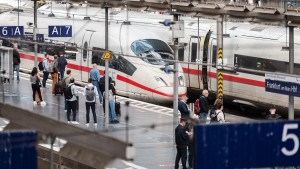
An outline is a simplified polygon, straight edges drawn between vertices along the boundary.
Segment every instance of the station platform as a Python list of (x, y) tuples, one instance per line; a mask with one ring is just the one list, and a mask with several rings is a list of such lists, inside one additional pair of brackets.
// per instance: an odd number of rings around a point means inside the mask
[[(113, 168), (117, 169), (130, 168), (146, 169), (161, 168), (168, 169), (174, 168), (174, 164), (176, 153), (176, 148), (173, 143), (173, 110), (169, 108), (151, 104), (119, 96), (117, 96), (117, 101), (121, 102), (121, 110), (122, 114), (118, 118), (121, 123), (115, 124), (110, 124), (106, 128), (104, 120), (103, 107), (97, 101), (96, 109), (98, 125), (96, 127), (92, 124), (93, 122), (92, 113), (90, 113), (90, 123), (89, 127), (86, 127), (86, 115), (84, 98), (82, 94), (83, 88), (78, 86), (79, 94), (79, 111), (77, 115), (77, 120), (80, 125), (69, 124), (97, 132), (104, 132), (109, 135), (124, 141), (128, 138), (128, 142), (133, 143), (133, 145), (136, 150), (136, 155), (133, 161), (116, 160), (109, 164), (106, 169)], [(43, 99), (48, 104), (44, 107), (39, 106), (41, 105), (34, 106), (32, 96), (32, 91), (28, 74), (20, 73), (20, 80), (19, 82), (15, 80), (10, 83), (4, 83), (0, 98), (0, 102), (13, 105), (59, 121), (66, 122), (67, 124), (67, 118), (64, 109), (64, 96), (51, 94), (51, 80), (47, 80), (47, 88), (43, 88), (42, 91)], [(226, 120), (230, 122), (246, 122), (253, 121), (253, 119), (227, 114), (226, 115)], [(11, 84), (13, 88), (11, 95), (7, 92)], [(125, 117), (127, 113), (129, 117), (129, 120), (126, 124)], [(125, 102), (130, 102), (129, 106), (125, 106)], [(61, 143), (55, 143), (54, 146), (59, 146)], [(0, 125), (4, 125), (5, 122), (1, 122)]]

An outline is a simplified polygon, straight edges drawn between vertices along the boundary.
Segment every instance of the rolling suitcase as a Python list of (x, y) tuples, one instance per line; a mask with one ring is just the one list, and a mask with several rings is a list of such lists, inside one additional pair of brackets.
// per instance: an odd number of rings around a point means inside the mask
[(121, 106), (120, 102), (117, 102), (116, 99), (116, 95), (115, 98), (115, 112), (117, 116), (121, 116)]

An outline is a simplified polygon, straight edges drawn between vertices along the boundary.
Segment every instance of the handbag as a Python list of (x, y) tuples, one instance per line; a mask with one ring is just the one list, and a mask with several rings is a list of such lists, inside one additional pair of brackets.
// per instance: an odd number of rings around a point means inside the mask
[(42, 85), (41, 81), (37, 78), (39, 77), (36, 77), (36, 85), (37, 87), (41, 87)]

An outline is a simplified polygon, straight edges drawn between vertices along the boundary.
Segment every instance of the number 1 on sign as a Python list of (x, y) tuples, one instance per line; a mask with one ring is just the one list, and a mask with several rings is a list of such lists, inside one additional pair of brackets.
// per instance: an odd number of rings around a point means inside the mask
[(282, 148), (281, 151), (284, 155), (288, 156), (292, 156), (296, 154), (298, 152), (299, 148), (299, 139), (296, 135), (292, 133), (288, 133), (288, 130), (291, 129), (298, 129), (298, 124), (285, 124), (283, 127), (282, 142), (286, 142), (287, 140), (292, 139), (294, 143), (294, 146), (292, 150), (289, 150), (285, 147)]

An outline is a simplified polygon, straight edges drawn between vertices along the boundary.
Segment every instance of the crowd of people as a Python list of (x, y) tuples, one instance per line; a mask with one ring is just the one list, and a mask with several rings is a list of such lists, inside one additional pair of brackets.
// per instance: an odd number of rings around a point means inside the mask
[[(208, 103), (208, 97), (209, 93), (208, 90), (203, 90), (201, 95), (195, 103), (195, 112), (190, 111), (187, 105), (188, 97), (186, 96), (181, 97), (178, 102), (178, 110), (180, 113), (180, 120), (178, 125), (175, 129), (175, 141), (176, 145), (177, 153), (175, 160), (175, 169), (179, 169), (179, 162), (181, 159), (182, 167), (183, 169), (187, 169), (187, 161), (190, 169), (193, 168), (194, 163), (193, 160), (194, 151), (193, 142), (193, 126), (198, 123), (202, 123), (206, 124), (213, 123), (227, 123), (225, 119), (225, 114), (223, 111), (224, 106), (223, 105), (223, 100), (218, 98), (215, 100), (214, 104), (210, 107)], [(276, 114), (276, 107), (272, 106), (269, 110), (270, 114), (265, 118), (268, 120), (278, 120), (282, 118), (279, 114)]]
[[(49, 75), (51, 75), (52, 83), (51, 94), (59, 94), (64, 95), (65, 101), (65, 111), (67, 115), (67, 122), (70, 124), (80, 124), (77, 120), (76, 116), (78, 112), (79, 104), (78, 88), (75, 84), (75, 78), (71, 75), (71, 71), (69, 68), (66, 72), (66, 75), (64, 75), (65, 70), (68, 63), (64, 56), (55, 54), (54, 56), (54, 60), (51, 61), (48, 54), (44, 54), (44, 59), (40, 62), (38, 67), (33, 67), (30, 78), (31, 85), (32, 89), (32, 93), (33, 103), (35, 106), (39, 104), (44, 107), (46, 104), (43, 100), (42, 91), (41, 93), (42, 88), (47, 88), (46, 83)], [(84, 88), (83, 95), (85, 99), (86, 115), (86, 126), (88, 127), (90, 123), (90, 109), (93, 115), (94, 126), (97, 126), (96, 110), (97, 97), (99, 97), (99, 105), (103, 105), (103, 111), (104, 109), (104, 100), (103, 96), (105, 95), (105, 76), (101, 77), (99, 70), (97, 68), (97, 64), (93, 64), (93, 69), (89, 73), (88, 84)], [(115, 99), (116, 91), (114, 87), (115, 83), (109, 76), (109, 113), (110, 123), (114, 124), (119, 122), (116, 117), (115, 106)], [(39, 74), (39, 70), (44, 74), (42, 79)]]

